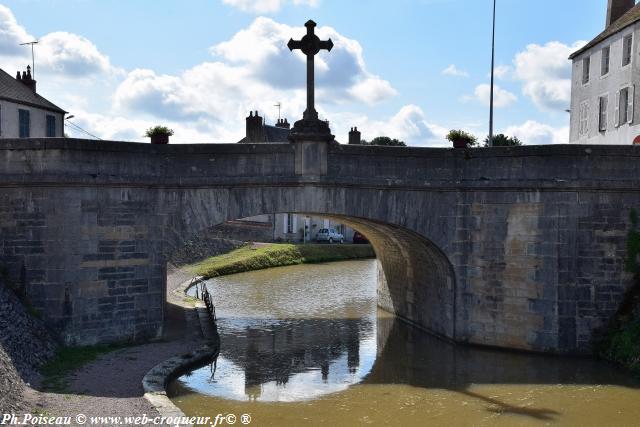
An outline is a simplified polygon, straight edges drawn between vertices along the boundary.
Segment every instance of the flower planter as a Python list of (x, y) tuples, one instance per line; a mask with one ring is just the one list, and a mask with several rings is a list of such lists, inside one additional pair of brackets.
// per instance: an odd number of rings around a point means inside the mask
[(163, 134), (159, 134), (161, 135), (153, 135), (149, 138), (151, 138), (151, 144), (168, 144), (169, 142), (169, 135)]
[(453, 141), (453, 147), (456, 148), (467, 148), (469, 143), (468, 140), (464, 139), (457, 139)]

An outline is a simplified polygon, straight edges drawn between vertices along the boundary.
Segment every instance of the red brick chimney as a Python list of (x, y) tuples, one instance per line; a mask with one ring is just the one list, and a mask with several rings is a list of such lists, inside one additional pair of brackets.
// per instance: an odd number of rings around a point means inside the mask
[(36, 81), (32, 79), (31, 71), (31, 67), (27, 65), (27, 72), (23, 71), (21, 77), (20, 71), (17, 72), (16, 79), (28, 87), (35, 93), (36, 91)]
[(635, 0), (608, 0), (608, 4), (606, 26), (605, 28), (608, 27), (616, 21), (628, 11), (635, 6)]

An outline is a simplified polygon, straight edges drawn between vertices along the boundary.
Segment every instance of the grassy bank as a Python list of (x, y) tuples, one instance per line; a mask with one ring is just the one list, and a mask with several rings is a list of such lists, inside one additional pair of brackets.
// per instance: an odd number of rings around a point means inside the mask
[(194, 265), (193, 270), (195, 274), (208, 278), (268, 268), (308, 263), (316, 263), (376, 257), (371, 245), (345, 245), (311, 244), (300, 245), (290, 244), (268, 244), (258, 246), (248, 245), (226, 254), (210, 258)]

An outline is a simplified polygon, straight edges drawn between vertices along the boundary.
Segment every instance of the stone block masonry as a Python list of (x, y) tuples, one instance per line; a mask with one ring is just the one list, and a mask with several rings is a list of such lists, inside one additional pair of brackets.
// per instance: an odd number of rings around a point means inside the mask
[(38, 139), (0, 141), (0, 263), (6, 266), (12, 280), (23, 288), (34, 306), (69, 345), (147, 339), (159, 336), (162, 326), (166, 261), (183, 243), (228, 220), (281, 212), (326, 216), (361, 231), (371, 240), (381, 265), (379, 303), (384, 308), (429, 331), (455, 341), (538, 351), (587, 354), (595, 332), (612, 318), (631, 279), (624, 271), (629, 211), (640, 208), (640, 147), (558, 146), (513, 147), (463, 150), (356, 146), (327, 146), (325, 172), (308, 174), (296, 168), (296, 148), (289, 144), (256, 144), (152, 146), (148, 144)]

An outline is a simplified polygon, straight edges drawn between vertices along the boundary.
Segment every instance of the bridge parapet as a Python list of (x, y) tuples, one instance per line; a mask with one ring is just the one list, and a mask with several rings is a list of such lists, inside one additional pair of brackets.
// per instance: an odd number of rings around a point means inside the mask
[(69, 343), (85, 344), (155, 336), (161, 331), (166, 255), (182, 242), (223, 221), (267, 213), (298, 212), (338, 218), (361, 228), (372, 236), (388, 283), (380, 289), (381, 305), (425, 328), (458, 341), (542, 351), (587, 353), (593, 331), (604, 325), (615, 312), (631, 279), (624, 269), (629, 212), (640, 207), (640, 146), (541, 146), (461, 150), (327, 145), (327, 174), (297, 174), (294, 144), (226, 144), (153, 146), (148, 144), (60, 139), (25, 140), (0, 140), (0, 265), (7, 268), (10, 279), (28, 294), (33, 304)]

